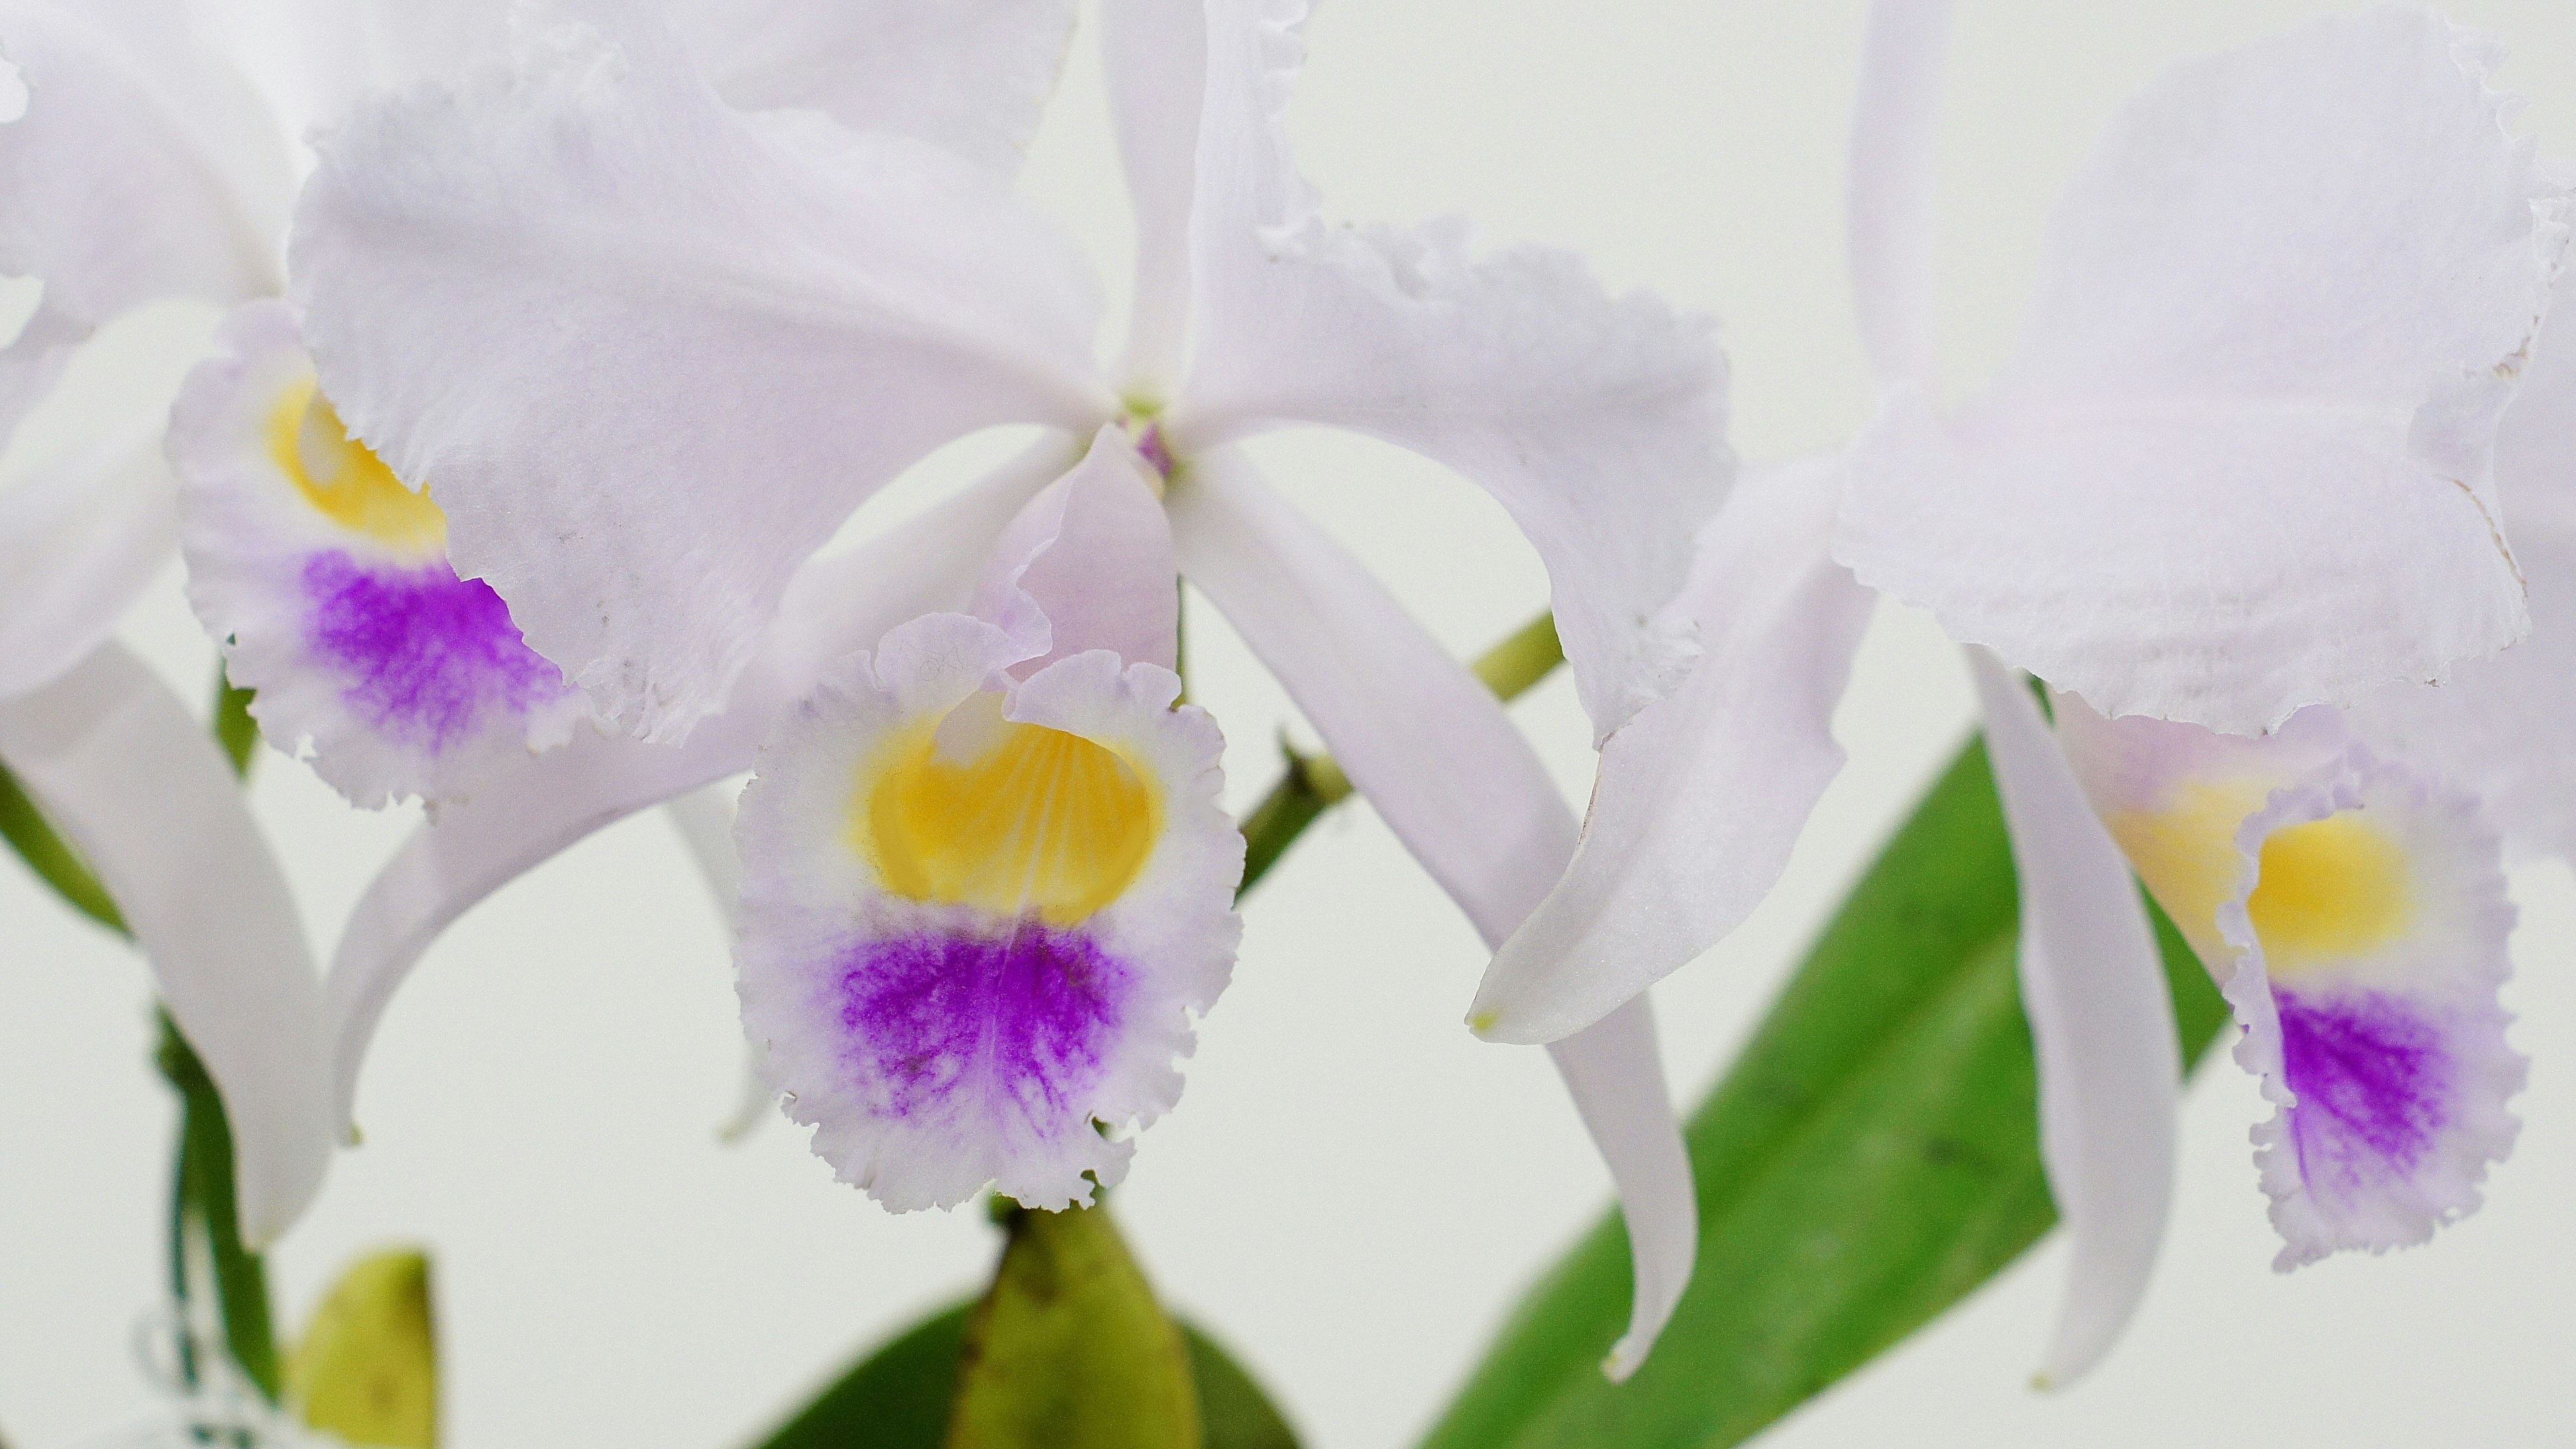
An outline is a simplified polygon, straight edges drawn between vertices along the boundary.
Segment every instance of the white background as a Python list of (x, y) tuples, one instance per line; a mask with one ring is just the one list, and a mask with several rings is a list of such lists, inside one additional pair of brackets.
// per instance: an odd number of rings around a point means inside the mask
[[(647, 816), (598, 837), (471, 914), (433, 953), (389, 1013), (360, 1103), (367, 1136), (275, 1258), (283, 1313), (295, 1322), (348, 1257), (390, 1239), (428, 1243), (437, 1259), (452, 1446), (737, 1444), (875, 1336), (978, 1284), (995, 1245), (979, 1211), (891, 1217), (833, 1180), (782, 1121), (735, 1148), (715, 1142), (742, 1070), (722, 931), (667, 825)], [(1442, 1403), (1525, 1278), (1599, 1210), (1604, 1180), (1539, 1053), (1477, 1044), (1458, 1023), (1483, 958), (1469, 930), (1363, 807), (1318, 828), (1253, 900), (1237, 982), (1206, 1026), (1180, 1111), (1148, 1135), (1116, 1210), (1163, 1290), (1257, 1367), (1318, 1449), (1407, 1444)], [(1759, 462), (1835, 447), (1868, 407), (1841, 269), (1841, 159), (1861, 10), (1856, 0), (1568, 5), (1539, 0), (1347, 0), (1319, 17), (1292, 128), (1336, 216), (1409, 222), (1463, 210), (1497, 243), (1542, 239), (1586, 249), (1615, 286), (1649, 286), (1725, 319), (1739, 450)], [(2492, 1205), (2427, 1249), (2278, 1276), (2244, 1135), (2259, 1109), (2251, 1086), (2222, 1060), (2190, 1094), (2180, 1201), (2161, 1273), (2125, 1346), (2090, 1380), (2045, 1399), (2025, 1390), (2062, 1268), (2052, 1247), (1774, 1432), (1768, 1444), (2521, 1446), (2575, 1443), (2576, 1262), (2564, 1234), (2576, 1188), (2576, 890), (2552, 867), (2521, 875), (2517, 1042), (2535, 1058), (2520, 1149), (2492, 1178)], [(138, 963), (4, 864), (0, 873), (0, 1426), (19, 1447), (67, 1445), (150, 1402), (130, 1341), (157, 1292), (170, 1104), (146, 1066), (146, 981)], [(2172, 59), (2259, 36), (2325, 8), (2289, 0), (1965, 0), (1945, 124), (1944, 320), (1955, 388), (1972, 388), (2005, 353), (2032, 276), (2043, 210), (2111, 109)], [(1952, 655), (1923, 619), (1887, 612), (1839, 724), (1853, 755), (1777, 896), (1741, 934), (1660, 992), (1676, 1091), (1696, 1100), (1819, 918), (1963, 732), (1967, 698)], [(1372, 445), (1305, 434), (1266, 445), (1274, 473), (1463, 654), (1541, 606), (1544, 580), (1497, 510), (1461, 482)], [(292, 761), (269, 754), (255, 786), (321, 946), (412, 816), (354, 814)], [(1026, 189), (1099, 254), (1114, 297), (1129, 241), (1087, 33), (1033, 159)], [(2576, 155), (2576, 9), (2559, 0), (2478, 0), (2454, 12), (2507, 38), (2538, 134)], [(1191, 615), (1194, 690), (1228, 725), (1235, 795), (1267, 785), (1285, 701), (1205, 609)], [(71, 432), (103, 391), (147, 385), (149, 343), (203, 330), (203, 319), (166, 316), (133, 333), (35, 428), (11, 466)], [(211, 667), (173, 572), (127, 632), (193, 694)], [(1575, 793), (1589, 772), (1582, 721), (1561, 678), (1519, 711)], [(983, 438), (928, 466), (900, 495), (916, 502), (1003, 442)]]

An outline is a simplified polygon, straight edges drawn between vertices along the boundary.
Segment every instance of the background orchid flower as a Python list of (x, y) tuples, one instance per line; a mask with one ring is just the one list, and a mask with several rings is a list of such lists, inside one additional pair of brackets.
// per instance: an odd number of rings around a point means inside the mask
[[(1686, 579), (1691, 534), (1716, 506), (1726, 478), (1717, 357), (1707, 327), (1643, 297), (1608, 298), (1569, 256), (1527, 248), (1476, 261), (1456, 224), (1410, 233), (1328, 227), (1286, 154), (1279, 113), (1302, 57), (1299, 2), (1119, 0), (1105, 10), (1110, 67), (1140, 236), (1136, 313), (1120, 367), (1095, 366), (1089, 281), (985, 169), (899, 134), (729, 106), (652, 16), (583, 6), (532, 37), (516, 61), (370, 111), (329, 140), (298, 219), (295, 286), (324, 388), (358, 435), (441, 503), (458, 571), (490, 580), (534, 645), (618, 722), (695, 760), (619, 769), (606, 749), (468, 824), (451, 817), (399, 860), (355, 920), (334, 974), (346, 1084), (372, 1016), (436, 927), (492, 885), (615, 814), (731, 768), (790, 675), (761, 661), (830, 659), (791, 636), (856, 634), (847, 621), (883, 608), (900, 620), (950, 607), (1007, 518), (1073, 461), (1068, 441), (1116, 425), (1164, 476), (1178, 562), (1252, 643), (1393, 827), (1497, 945), (1559, 877), (1574, 846), (1573, 818), (1490, 696), (1350, 561), (1258, 480), (1233, 443), (1269, 426), (1305, 421), (1369, 431), (1457, 468), (1509, 508), (1548, 565), (1567, 654), (1597, 732), (1608, 734), (1673, 687), (1690, 661), (1686, 624), (1661, 612)], [(1639, 1221), (1638, 1325), (1617, 1361), (1632, 1366), (1686, 1277), (1692, 1235), (1686, 1176), (1642, 1002), (1556, 1053)], [(1010, 421), (1044, 425), (1057, 438), (917, 523), (855, 604), (817, 615), (804, 564), (863, 499), (942, 441)]]
[[(2063, 1383), (2104, 1355), (2143, 1292), (2171, 1195), (2180, 1054), (2155, 944), (2124, 853), (2096, 810), (2142, 810), (2137, 800), (2086, 791), (2118, 773), (2094, 757), (2083, 780), (2019, 676), (2030, 667), (2084, 708), (2249, 731), (2506, 644), (2519, 628), (2519, 579), (2497, 528), (2490, 451), (2563, 249), (2563, 189), (2501, 125), (2510, 100), (2485, 88), (2488, 45), (2422, 10), (2382, 10), (2179, 69), (2117, 119), (2059, 208), (2048, 270), (2021, 357), (1969, 413), (1941, 419), (1932, 400), (1932, 120), (1947, 4), (1890, 0), (1874, 10), (1852, 151), (1852, 263), (1870, 360), (1886, 395), (1878, 422), (1813, 487), (1842, 487), (1831, 553), (1865, 582), (1925, 607), (1968, 646), (2022, 886), (2022, 993), (2038, 1047), (2043, 1158), (2074, 1248), (2070, 1285), (2039, 1377)], [(2494, 1004), (2504, 929), (2490, 842), (2458, 791), (2353, 755), (2322, 780), (2284, 744), (2242, 743), (2286, 797), (2256, 794), (2197, 852), (2226, 868), (2237, 900), (2171, 900), (2247, 1020), (2246, 1061), (2285, 1102), (2305, 1074), (2314, 1096), (2270, 1126), (2264, 1169), (2293, 1264), (2337, 1247), (2412, 1241), (2477, 1199), (2470, 1184), (2510, 1139), (2500, 1104), (2520, 1079)], [(2340, 1125), (2353, 1080), (2318, 1070), (2317, 1033), (2299, 1036), (2298, 987), (2264, 985), (2264, 942), (2244, 914), (2265, 840), (2357, 812), (2413, 849), (2428, 915), (2336, 957), (2305, 988), (2343, 1002), (2398, 989), (2456, 1063), (2367, 1108), (2420, 1127), (2382, 1140)], [(1478, 1003), (1509, 1034), (1539, 1037), (1582, 1023), (1706, 945), (1649, 914), (1628, 936), (1668, 942), (1619, 959), (1613, 925), (1507, 948)], [(1806, 667), (1783, 670), (1741, 767), (1766, 808), (1833, 761), (1824, 723), (1846, 654), (1827, 644)], [(1645, 797), (1620, 836), (1601, 828), (1613, 791), (1613, 736), (1587, 850), (1655, 858), (1677, 834)], [(1782, 638), (1833, 642), (1837, 605), (1814, 592), (1766, 621)], [(1830, 587), (1822, 559), (1769, 565), (1783, 599)], [(2325, 859), (2310, 873), (2334, 883), (2349, 861)], [(1764, 810), (1792, 833), (1804, 810)]]
[[(2521, 627), (2520, 584), (2496, 523), (2491, 441), (2536, 329), (2564, 240), (2564, 191), (2502, 127), (2510, 100), (2484, 86), (2491, 48), (2426, 11), (2377, 10), (2177, 69), (2119, 116), (2059, 205), (2041, 291), (2019, 356), (1973, 409), (1944, 419), (1932, 394), (1930, 119), (1947, 4), (1892, 0), (1875, 8), (1852, 163), (1854, 280), (1884, 409), (1851, 452), (1833, 552), (1864, 581), (1932, 611), (1969, 650), (2022, 882), (2021, 981), (2040, 1060), (2043, 1158), (2074, 1248), (2068, 1289), (2041, 1375), (2060, 1382), (2099, 1360), (2135, 1308), (2161, 1236), (2172, 1176), (2179, 1055), (2152, 939), (2127, 868), (2134, 861), (2200, 948), (2249, 1028), (2243, 1058), (2284, 1102), (2303, 1073), (2318, 1092), (2266, 1129), (2265, 1177), (2294, 1263), (2335, 1247), (2409, 1241), (2475, 1199), (2464, 1187), (2510, 1136), (2497, 1122), (2519, 1070), (2495, 1028), (2503, 929), (2491, 844), (2453, 791), (2354, 758), (2320, 781), (2289, 742), (2235, 741), (2266, 783), (2194, 856), (2230, 888), (2190, 898), (2096, 812), (2147, 809), (2096, 751), (2072, 764), (2016, 673), (2025, 667), (2067, 692), (2063, 718), (2149, 714), (2196, 738), (2276, 726), (2303, 704), (2350, 702), (2389, 678), (2421, 678), (2509, 642)], [(2421, 924), (2342, 952), (2316, 982), (2341, 996), (2398, 985), (2458, 1029), (2458, 1075), (2367, 1110), (2452, 1116), (2368, 1160), (2338, 1123), (2355, 1089), (2298, 1044), (2293, 987), (2266, 985), (2254, 870), (2268, 841), (2356, 811), (2409, 848), (2435, 910)], [(2353, 862), (2329, 858), (2317, 876), (2336, 882)]]

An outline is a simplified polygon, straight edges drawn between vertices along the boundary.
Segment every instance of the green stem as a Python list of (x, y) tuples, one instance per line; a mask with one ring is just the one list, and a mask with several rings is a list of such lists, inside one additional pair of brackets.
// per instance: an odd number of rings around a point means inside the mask
[(201, 1233), (211, 1261), (216, 1303), (227, 1351), (245, 1375), (272, 1404), (280, 1396), (281, 1376), (263, 1260), (242, 1243), (237, 1216), (233, 1142), (220, 1097), (199, 1059), (164, 1012), (158, 1060), (161, 1072), (182, 1097), (182, 1123), (173, 1229), (174, 1275), (186, 1302), (188, 1234), (192, 1228)]
[[(1240, 825), (1246, 840), (1246, 862), (1237, 895), (1238, 902), (1274, 866), (1306, 828), (1354, 791), (1349, 778), (1329, 755), (1300, 753), (1282, 744), (1286, 772)], [(1472, 667), (1478, 678), (1502, 700), (1510, 701), (1540, 682), (1564, 660), (1552, 617), (1544, 613), (1478, 657)]]

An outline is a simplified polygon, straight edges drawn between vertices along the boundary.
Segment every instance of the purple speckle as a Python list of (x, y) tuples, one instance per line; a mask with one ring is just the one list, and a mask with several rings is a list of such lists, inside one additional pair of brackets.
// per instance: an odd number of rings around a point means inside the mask
[(520, 713), (560, 695), (566, 687), (558, 670), (526, 645), (500, 597), (482, 580), (460, 580), (443, 560), (417, 569), (363, 568), (345, 552), (331, 551), (308, 557), (301, 582), (311, 606), (307, 643), (348, 681), (341, 697), (380, 733), (438, 750), (473, 732), (492, 709)]
[(2277, 990), (2285, 1081), (2298, 1098), (2290, 1122), (2303, 1177), (2312, 1188), (2331, 1185), (2348, 1191), (2412, 1172), (2447, 1121), (2446, 1103), (2455, 1069), (2436, 1028), (2401, 999), (2370, 991), (2315, 1002)]
[(1013, 1110), (1041, 1130), (1065, 1126), (1068, 1115), (1084, 1116), (1084, 1095), (1103, 1075), (1105, 1054), (1117, 1035), (1135, 981), (1131, 969), (1079, 931), (1058, 931), (1025, 919), (995, 935), (918, 934), (866, 943), (852, 951), (839, 980), (849, 1065), (880, 1092), (880, 1114), (905, 1118), (920, 1110)]

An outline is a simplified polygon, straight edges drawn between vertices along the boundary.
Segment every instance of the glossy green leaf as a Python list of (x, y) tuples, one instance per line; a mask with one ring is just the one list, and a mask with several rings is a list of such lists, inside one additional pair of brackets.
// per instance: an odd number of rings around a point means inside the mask
[[(1626, 1386), (1610, 1385), (1597, 1366), (1626, 1321), (1630, 1277), (1626, 1239), (1613, 1213), (1527, 1295), (1423, 1449), (1718, 1449), (1741, 1442), (1950, 1307), (2033, 1245), (2055, 1219), (2038, 1156), (2034, 1056), (2014, 977), (2017, 900), (2008, 839), (1982, 744), (1972, 743), (1935, 786), (1843, 905), (1731, 1070), (1687, 1125), (1702, 1220), (1698, 1272), (1650, 1360)], [(2187, 1059), (2200, 1058), (2228, 1018), (2222, 1000), (2168, 921), (2155, 917)]]
[(430, 1264), (425, 1252), (406, 1248), (377, 1252), (353, 1264), (327, 1293), (287, 1363), (286, 1382), (289, 1398), (302, 1422), (352, 1444), (388, 1449), (438, 1449), (438, 1370)]

